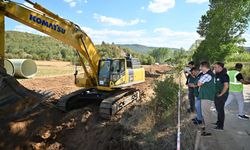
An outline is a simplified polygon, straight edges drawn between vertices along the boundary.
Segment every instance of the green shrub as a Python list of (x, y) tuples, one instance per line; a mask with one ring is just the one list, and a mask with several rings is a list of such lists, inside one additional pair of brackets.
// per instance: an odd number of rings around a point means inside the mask
[(141, 54), (141, 57), (140, 55), (139, 59), (142, 65), (150, 65), (155, 63), (155, 60), (152, 56), (148, 55)]
[(171, 108), (175, 107), (176, 104), (178, 99), (178, 91), (179, 87), (177, 83), (175, 81), (173, 76), (169, 76), (171, 77), (166, 77), (165, 80), (161, 81), (156, 81), (156, 82), (155, 86), (154, 91), (156, 95), (155, 100), (156, 98), (156, 113), (159, 118), (160, 119), (164, 119), (163, 116), (167, 116), (166, 115), (170, 109)]
[(245, 52), (241, 53), (235, 53), (226, 58), (226, 61), (231, 62), (238, 62), (236, 61), (241, 62), (248, 62), (250, 59), (250, 53), (248, 52)]
[(249, 80), (250, 78), (250, 64), (244, 64), (243, 68), (241, 72), (242, 72), (243, 76), (245, 79), (245, 80)]

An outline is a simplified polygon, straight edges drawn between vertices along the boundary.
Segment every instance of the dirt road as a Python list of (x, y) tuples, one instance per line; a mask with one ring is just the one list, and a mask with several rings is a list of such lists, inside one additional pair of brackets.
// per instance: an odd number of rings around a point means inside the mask
[[(238, 116), (238, 106), (236, 101), (233, 101), (230, 106), (225, 110), (226, 114), (224, 131), (218, 131), (212, 130), (212, 136), (210, 137), (201, 137), (200, 148), (198, 149), (203, 150), (249, 150), (250, 148), (250, 120), (242, 120), (238, 119), (237, 114)], [(248, 116), (250, 116), (250, 86), (245, 86), (244, 97), (245, 95), (245, 111)], [(211, 121), (214, 122), (216, 121), (215, 116), (216, 118), (216, 112), (211, 113)], [(210, 125), (211, 128), (215, 126), (211, 125)]]
[(45, 77), (47, 78), (42, 77), (26, 80), (21, 80), (20, 83), (26, 87), (27, 87), (32, 90), (42, 90), (51, 91), (55, 94), (53, 98), (55, 99), (59, 99), (62, 96), (70, 93), (79, 89), (81, 88), (75, 86), (74, 81), (74, 76), (72, 75), (63, 75), (65, 76), (49, 77)]

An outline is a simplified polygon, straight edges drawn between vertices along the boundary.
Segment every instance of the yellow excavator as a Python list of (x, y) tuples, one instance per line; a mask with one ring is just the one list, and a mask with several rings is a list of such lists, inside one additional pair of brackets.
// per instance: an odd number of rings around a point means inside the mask
[[(20, 3), (15, 2), (8, 0), (0, 0), (0, 66), (4, 66), (4, 37), (5, 31), (4, 26), (5, 16), (15, 20), (37, 30), (73, 47), (76, 51), (79, 58), (79, 61), (84, 71), (83, 77), (75, 73), (75, 84), (84, 88), (64, 97), (58, 102), (57, 106), (66, 110), (69, 110), (87, 105), (93, 102), (100, 102), (100, 106), (99, 111), (101, 116), (105, 118), (109, 118), (114, 114), (130, 103), (139, 99), (140, 98), (140, 94), (138, 90), (131, 87), (133, 85), (141, 83), (145, 81), (145, 73), (144, 68), (141, 67), (138, 59), (130, 57), (130, 56), (123, 58), (102, 59), (99, 54), (90, 38), (79, 26), (68, 20), (62, 18), (47, 9), (36, 3), (26, 0), (26, 1), (34, 7), (29, 7)], [(0, 105), (2, 100), (0, 94)]]

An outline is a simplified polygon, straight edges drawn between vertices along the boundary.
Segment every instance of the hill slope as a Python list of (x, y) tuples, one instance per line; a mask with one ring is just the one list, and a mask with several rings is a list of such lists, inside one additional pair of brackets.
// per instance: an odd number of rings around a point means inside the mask
[[(5, 43), (6, 58), (26, 58), (38, 60), (53, 60), (51, 59), (58, 60), (71, 61), (75, 60), (75, 50), (71, 47), (51, 37), (21, 32), (13, 31), (7, 31), (5, 37), (6, 35), (6, 45)], [(139, 58), (142, 64), (151, 64), (155, 62), (155, 60), (159, 61), (158, 58), (160, 57), (164, 60), (174, 55), (174, 52), (177, 52), (178, 49), (164, 48), (148, 47), (143, 45), (135, 44), (128, 44), (120, 45), (110, 44), (104, 42), (100, 45), (96, 45), (96, 49), (103, 58), (122, 58), (128, 54), (130, 54), (134, 57)], [(163, 58), (163, 54), (167, 53), (167, 58)], [(150, 55), (149, 52), (155, 50), (153, 55), (153, 51)]]
[(42, 36), (34, 34), (21, 32), (13, 31), (7, 31), (5, 35), (6, 39), (5, 50), (7, 54), (6, 55), (7, 58), (25, 58), (40, 59), (44, 59), (51, 60), (49, 59), (66, 60), (70, 60), (74, 54), (73, 48), (55, 39), (48, 36)]
[(250, 52), (250, 47), (245, 47), (246, 51), (249, 52)]
[(143, 53), (147, 53), (155, 48), (156, 47), (150, 47), (138, 44), (117, 44), (121, 47), (128, 48), (133, 50), (137, 52)]
[(160, 48), (166, 48), (172, 50), (180, 50), (176, 48), (159, 47), (151, 47), (143, 45), (137, 44), (117, 44), (121, 47), (128, 48), (140, 53), (143, 53), (144, 54), (149, 52), (153, 50), (153, 49)]
[[(29, 58), (39, 60), (49, 60), (53, 59), (58, 60), (64, 60), (68, 61), (73, 60), (74, 55), (75, 51), (72, 47), (65, 44), (53, 38), (48, 36), (44, 36), (28, 33), (13, 31), (6, 31), (5, 37), (6, 37), (5, 47), (6, 57), (9, 58)], [(119, 47), (119, 46), (112, 44), (107, 44), (105, 43), (101, 45), (96, 45), (96, 47), (102, 57), (106, 57), (113, 58), (123, 57), (127, 53), (129, 53), (135, 56), (141, 55), (137, 53), (128, 48)]]

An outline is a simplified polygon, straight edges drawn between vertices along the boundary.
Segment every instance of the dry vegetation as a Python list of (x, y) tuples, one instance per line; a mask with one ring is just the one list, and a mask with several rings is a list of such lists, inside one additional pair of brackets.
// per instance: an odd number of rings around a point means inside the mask
[[(54, 76), (71, 75), (69, 74), (73, 75), (75, 70), (75, 66), (70, 62), (58, 61), (34, 61), (36, 62), (38, 71), (36, 77), (49, 77)], [(79, 71), (83, 71), (84, 70), (80, 67), (78, 67)]]

